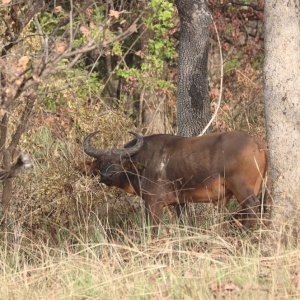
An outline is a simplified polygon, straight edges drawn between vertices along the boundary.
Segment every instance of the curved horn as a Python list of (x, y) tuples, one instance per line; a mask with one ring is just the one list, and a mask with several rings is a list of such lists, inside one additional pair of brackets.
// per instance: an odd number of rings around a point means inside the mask
[(111, 150), (112, 153), (118, 155), (122, 157), (126, 155), (133, 155), (139, 151), (143, 144), (144, 140), (143, 141), (143, 136), (133, 132), (128, 132), (131, 134), (135, 136), (136, 137), (136, 141), (135, 145), (132, 146), (127, 148), (117, 149), (116, 148), (112, 149)]
[(95, 148), (93, 148), (90, 144), (91, 139), (98, 133), (101, 131), (97, 131), (90, 134), (84, 138), (83, 143), (84, 152), (88, 155), (95, 158), (99, 158), (99, 157), (104, 155), (108, 151), (103, 150), (99, 150)]
[(135, 145), (131, 147), (127, 148), (118, 149), (116, 148), (108, 149), (105, 150), (93, 148), (90, 144), (90, 142), (93, 136), (94, 136), (101, 131), (97, 131), (90, 134), (84, 139), (83, 144), (84, 152), (90, 156), (95, 158), (99, 158), (105, 155), (112, 155), (112, 154), (121, 156), (122, 157), (126, 155), (132, 155), (134, 154), (142, 147), (143, 143), (143, 136), (132, 132), (129, 132), (136, 137), (137, 141)]

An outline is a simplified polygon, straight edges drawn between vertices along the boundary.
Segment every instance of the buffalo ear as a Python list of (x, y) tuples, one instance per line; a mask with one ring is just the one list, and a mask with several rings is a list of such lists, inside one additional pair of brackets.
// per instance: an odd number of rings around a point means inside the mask
[(144, 165), (138, 162), (129, 160), (127, 160), (122, 163), (122, 167), (127, 171), (135, 172), (138, 171), (142, 171), (145, 167)]

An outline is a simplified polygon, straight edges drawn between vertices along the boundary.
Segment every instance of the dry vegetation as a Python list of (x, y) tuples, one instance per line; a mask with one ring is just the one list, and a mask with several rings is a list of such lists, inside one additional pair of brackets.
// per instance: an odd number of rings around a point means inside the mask
[[(166, 212), (164, 225), (158, 238), (149, 237), (149, 228), (144, 228), (143, 202), (118, 190), (106, 188), (93, 179), (83, 177), (76, 171), (76, 165), (85, 159), (81, 146), (81, 140), (86, 133), (101, 128), (98, 143), (99, 147), (121, 146), (129, 139), (128, 130), (136, 129), (122, 108), (109, 108), (96, 94), (92, 95), (98, 102), (92, 105), (73, 102), (69, 109), (60, 108), (54, 113), (41, 103), (35, 111), (28, 134), (23, 138), (21, 147), (31, 155), (35, 167), (14, 181), (16, 187), (10, 214), (9, 233), (2, 233), (3, 241), (0, 251), (0, 299), (174, 299), (237, 298), (270, 298), (296, 296), (300, 285), (298, 268), (300, 252), (293, 248), (284, 252), (261, 248), (260, 230), (249, 236), (231, 229), (224, 230), (212, 225), (227, 219), (227, 212), (221, 219), (212, 208), (213, 217), (194, 213), (188, 224), (180, 229), (172, 213)], [(263, 134), (263, 118), (260, 79), (259, 71), (236, 69), (230, 76), (232, 84), (226, 83), (222, 108), (214, 126), (220, 130), (240, 129)], [(62, 98), (74, 97), (71, 85), (67, 88), (56, 79), (54, 86), (47, 86), (49, 101), (56, 102), (60, 95), (54, 92), (63, 88)], [(212, 89), (217, 90), (219, 68), (215, 68), (216, 75), (212, 75)], [(40, 97), (45, 97), (44, 90)]]
[[(185, 225), (180, 227), (172, 211), (166, 211), (159, 235), (155, 237), (150, 235), (150, 229), (145, 226), (143, 202), (116, 189), (109, 189), (98, 183), (96, 179), (86, 178), (77, 172), (76, 165), (86, 159), (81, 146), (82, 138), (89, 132), (100, 129), (101, 133), (97, 141), (99, 147), (121, 146), (130, 139), (129, 130), (140, 131), (135, 127), (134, 120), (128, 113), (125, 99), (115, 106), (102, 97), (103, 81), (93, 80), (87, 70), (74, 69), (54, 75), (41, 84), (27, 135), (23, 135), (19, 148), (29, 153), (33, 161), (34, 168), (23, 173), (21, 177), (14, 179), (14, 192), (8, 218), (7, 231), (1, 231), (0, 262), (0, 299), (214, 299), (284, 299), (300, 297), (300, 247), (287, 240), (284, 247), (271, 236), (277, 236), (270, 228), (262, 227), (251, 233), (245, 233), (229, 225), (229, 214), (227, 209), (220, 215), (211, 209), (211, 214), (202, 214), (198, 210), (192, 211), (186, 219)], [(214, 124), (216, 130), (241, 129), (265, 137), (261, 71), (261, 43), (247, 56), (240, 57), (240, 50), (224, 51), (224, 94), (220, 112)], [(212, 42), (210, 61), (210, 93), (214, 111), (219, 91), (219, 76), (218, 47)], [(169, 120), (173, 120), (175, 113), (175, 94), (171, 95), (168, 105)], [(13, 129), (19, 121), (19, 112), (15, 111), (11, 117)], [(228, 211), (234, 210), (235, 203), (233, 199)], [(133, 89), (127, 81), (124, 88)], [(125, 92), (123, 98), (130, 97)], [(176, 74), (171, 79), (176, 81)]]
[(169, 233), (156, 238), (150, 238), (145, 227), (136, 227), (130, 230), (116, 229), (113, 238), (108, 236), (103, 229), (103, 223), (94, 223), (95, 228), (94, 236), (90, 235), (87, 242), (84, 236), (74, 235), (74, 243), (61, 242), (60, 246), (52, 247), (48, 242), (28, 240), (20, 229), (6, 235), (7, 242), (2, 242), (0, 257), (1, 266), (0, 279), (0, 299), (214, 299), (281, 299), (298, 298), (300, 294), (299, 264), (300, 254), (299, 249), (292, 247), (283, 251), (279, 248), (270, 255), (262, 255), (261, 247), (264, 240), (244, 237), (223, 237), (211, 231), (205, 231), (186, 226), (181, 229), (177, 226), (162, 226)]
[[(126, 132), (135, 127), (121, 109), (111, 109), (100, 103), (91, 107), (86, 105), (84, 110), (76, 109), (67, 113), (54, 114), (41, 107), (36, 110), (29, 133), (22, 141), (22, 147), (31, 153), (35, 167), (15, 180), (15, 192), (8, 233), (2, 233), (2, 245), (0, 251), (0, 299), (202, 299), (217, 298), (246, 299), (287, 298), (299, 296), (300, 288), (299, 249), (288, 242), (284, 249), (275, 241), (265, 242), (266, 230), (272, 237), (272, 232), (263, 226), (250, 234), (241, 232), (230, 226), (217, 226), (218, 222), (227, 225), (228, 217), (227, 209), (221, 216), (214, 212), (209, 216), (192, 212), (183, 227), (179, 227), (172, 212), (166, 211), (164, 221), (158, 237), (151, 237), (149, 228), (144, 226), (143, 202), (118, 190), (106, 188), (93, 179), (83, 177), (76, 171), (76, 165), (85, 158), (81, 148), (81, 140), (86, 133), (101, 128), (102, 132), (97, 143), (101, 147), (122, 144), (130, 138)], [(240, 128), (260, 134), (264, 132), (262, 125), (263, 116), (261, 99), (258, 95), (261, 88), (257, 80), (257, 74), (253, 69), (247, 76), (253, 76), (251, 81), (241, 69), (235, 71), (236, 84), (226, 85), (224, 102), (231, 108), (222, 110), (217, 122), (222, 122), (222, 130)], [(239, 110), (234, 101), (245, 98), (246, 94), (251, 96), (249, 103), (244, 103)]]

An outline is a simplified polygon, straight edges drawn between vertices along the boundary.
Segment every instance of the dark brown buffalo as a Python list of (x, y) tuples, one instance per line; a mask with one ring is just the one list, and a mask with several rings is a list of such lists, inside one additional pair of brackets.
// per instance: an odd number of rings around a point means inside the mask
[(266, 147), (262, 141), (243, 132), (234, 131), (226, 133), (214, 133), (199, 137), (185, 137), (163, 134), (144, 136), (132, 133), (136, 138), (126, 144), (124, 148), (104, 150), (91, 147), (91, 140), (98, 132), (92, 133), (85, 138), (83, 144), (85, 153), (96, 159), (85, 164), (85, 174), (99, 176), (101, 182), (109, 186), (116, 186), (126, 191), (140, 196), (145, 202), (146, 208), (153, 225), (157, 225), (164, 206), (194, 202), (210, 202), (223, 205), (232, 195), (236, 197), (243, 211), (242, 224), (246, 227), (253, 225), (260, 202), (257, 198), (261, 190), (267, 167)]

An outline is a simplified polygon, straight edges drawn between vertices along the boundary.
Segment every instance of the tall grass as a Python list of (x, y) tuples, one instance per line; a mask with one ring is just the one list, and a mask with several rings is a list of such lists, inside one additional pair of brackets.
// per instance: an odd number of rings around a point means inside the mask
[(83, 242), (80, 237), (72, 243), (62, 241), (60, 245), (52, 246), (44, 241), (30, 241), (21, 230), (3, 235), (0, 250), (0, 299), (210, 299), (214, 298), (251, 299), (275, 299), (300, 297), (300, 252), (298, 248), (291, 248), (281, 252), (270, 251), (271, 255), (262, 254), (261, 245), (265, 239), (256, 239), (261, 233), (257, 232), (247, 236), (222, 236), (211, 231), (204, 231), (193, 227), (172, 225), (163, 225), (157, 237), (150, 236), (148, 227), (137, 228), (124, 231), (119, 229), (108, 235), (101, 224), (95, 224), (94, 233), (88, 242)]
[(288, 243), (284, 249), (270, 238), (273, 232), (262, 228), (249, 234), (238, 231), (232, 228), (225, 230), (221, 225), (226, 222), (227, 216), (217, 214), (209, 217), (197, 212), (192, 212), (184, 225), (180, 226), (171, 220), (172, 214), (166, 213), (157, 237), (152, 236), (150, 228), (146, 227), (142, 211), (144, 203), (129, 198), (121, 191), (122, 199), (117, 192), (99, 185), (96, 180), (87, 179), (78, 174), (73, 166), (86, 158), (77, 146), (56, 137), (45, 129), (36, 132), (33, 157), (35, 167), (31, 172), (19, 179), (12, 209), (12, 217), (9, 224), (10, 232), (0, 233), (0, 299), (211, 299), (215, 298), (250, 299), (276, 299), (300, 297), (300, 249), (296, 246)]

